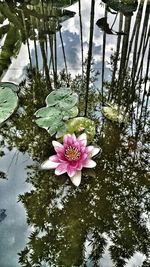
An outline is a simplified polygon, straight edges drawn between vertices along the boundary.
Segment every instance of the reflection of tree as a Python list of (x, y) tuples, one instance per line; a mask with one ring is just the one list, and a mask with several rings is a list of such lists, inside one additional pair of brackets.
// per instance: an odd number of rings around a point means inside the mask
[(140, 158), (136, 158), (128, 153), (128, 149), (124, 147), (121, 141), (112, 144), (110, 151), (109, 140), (105, 138), (112, 139), (109, 130), (108, 137), (105, 127), (105, 137), (100, 137), (99, 142), (102, 148), (102, 152), (101, 156), (98, 160), (95, 179), (88, 177), (85, 173), (81, 188), (76, 190), (70, 186), (67, 186), (68, 180), (66, 186), (60, 184), (62, 178), (56, 178), (50, 173), (42, 173), (36, 170), (33, 176), (29, 178), (35, 187), (35, 190), (20, 197), (26, 208), (28, 221), (35, 229), (30, 238), (25, 250), (20, 253), (20, 261), (23, 266), (36, 266), (36, 264), (43, 262), (48, 262), (50, 267), (53, 263), (56, 266), (78, 266), (86, 263), (85, 254), (85, 241), (88, 240), (91, 244), (92, 249), (88, 256), (96, 265), (104, 252), (107, 241), (103, 234), (106, 233), (113, 243), (109, 249), (112, 259), (116, 264), (116, 266), (124, 266), (125, 261), (131, 257), (135, 251), (140, 251), (148, 256), (149, 239), (148, 232), (143, 218), (143, 214), (147, 215), (149, 205), (147, 175), (145, 169), (146, 162), (144, 149), (140, 153)]
[[(34, 229), (25, 248), (20, 254), (20, 262), (22, 266), (39, 266), (46, 261), (50, 265), (65, 267), (81, 266), (89, 260), (93, 262), (94, 266), (99, 266), (99, 260), (102, 256), (108, 244), (107, 236), (113, 242), (109, 249), (112, 259), (116, 264), (116, 266), (123, 266), (123, 261), (131, 257), (135, 251), (140, 251), (147, 255), (149, 242), (148, 237), (148, 232), (144, 222), (143, 215), (147, 216), (149, 210), (148, 195), (148, 182), (146, 168), (148, 161), (147, 157), (149, 153), (148, 146), (147, 148), (149, 134), (145, 131), (142, 136), (144, 146), (135, 145), (135, 148), (128, 145), (128, 129), (118, 127), (112, 123), (105, 121), (100, 135), (96, 135), (96, 140), (102, 149), (102, 154), (97, 160), (97, 168), (95, 173), (84, 173), (81, 187), (78, 189), (73, 188), (66, 176), (57, 178), (50, 172), (39, 171), (37, 164), (28, 168), (28, 174), (27, 181), (33, 184), (34, 190), (21, 196), (20, 199), (24, 204), (27, 214), (27, 221)], [(45, 159), (52, 153), (50, 145), (50, 138), (44, 130), (37, 127), (31, 119), (35, 110), (44, 105), (44, 100), (48, 92), (45, 88), (46, 82), (45, 78), (36, 72), (28, 72), (28, 81), (29, 85), (24, 92), (25, 96), (20, 92), (20, 108), (18, 111), (1, 130), (1, 135), (10, 148), (16, 146), (20, 151), (29, 153), (36, 162), (40, 162)], [(82, 75), (80, 78), (70, 79), (69, 82), (74, 89), (78, 83), (82, 84)], [(91, 91), (90, 99), (93, 99), (93, 105), (97, 104), (99, 100), (94, 98)], [(86, 250), (86, 243), (90, 244), (91, 249), (88, 256)], [(64, 78), (63, 73), (64, 81), (61, 83), (68, 82), (68, 77)], [(89, 106), (93, 110), (92, 102)], [(33, 99), (33, 90), (34, 92), (34, 102)]]

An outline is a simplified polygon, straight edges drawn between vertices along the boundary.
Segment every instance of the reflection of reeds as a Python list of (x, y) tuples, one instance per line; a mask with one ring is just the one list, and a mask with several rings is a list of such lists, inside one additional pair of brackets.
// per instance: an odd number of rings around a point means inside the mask
[(55, 67), (54, 80), (54, 84), (57, 89), (57, 38), (56, 33), (55, 31), (54, 38), (54, 57)]
[[(130, 16), (128, 17), (129, 16), (125, 17), (124, 28), (124, 30), (122, 30), (126, 33), (123, 37), (122, 45), (121, 54), (120, 66), (119, 77), (119, 84), (121, 88), (122, 86), (122, 79), (125, 75), (125, 70), (126, 72), (125, 65), (126, 59), (128, 48), (129, 38), (130, 28), (131, 22), (131, 18)], [(120, 82), (121, 80), (121, 84)]]
[[(148, 105), (150, 93), (150, 88), (148, 74), (149, 76), (150, 64), (150, 36), (149, 13), (149, 4), (147, 0), (143, 6), (143, 2), (140, 2), (138, 8), (133, 27), (131, 27), (132, 19), (134, 19), (130, 16), (126, 16), (120, 15), (119, 28), (119, 32), (124, 31), (126, 35), (122, 36), (118, 36), (117, 41), (117, 46), (115, 55), (112, 58), (113, 61), (112, 78), (111, 82), (109, 86), (110, 90), (107, 98), (109, 101), (113, 101), (125, 107), (125, 111), (129, 112), (130, 116), (131, 130), (132, 134), (138, 136), (139, 134), (143, 134), (148, 114)], [(105, 45), (105, 41), (103, 38), (103, 48)], [(124, 27), (122, 30), (123, 20), (124, 18)], [(102, 81), (103, 79), (103, 72), (102, 74)]]
[(80, 33), (81, 47), (81, 56), (82, 70), (82, 83), (83, 81), (84, 72), (83, 67), (83, 38), (82, 23), (81, 8), (81, 0), (79, 0), (79, 14), (80, 28)]
[(52, 35), (48, 35), (50, 36), (47, 38), (49, 38), (50, 52), (50, 61), (52, 64), (53, 75), (55, 78), (55, 73), (54, 60), (53, 46), (53, 36)]
[[(140, 3), (137, 13), (134, 25), (132, 32), (132, 34), (130, 40), (128, 49), (128, 53), (126, 59), (125, 69), (127, 69), (128, 61), (129, 63), (129, 58), (131, 51), (131, 50), (133, 43), (135, 35), (137, 32), (139, 33), (140, 24), (142, 12), (142, 4)], [(137, 35), (138, 37), (138, 34)]]
[(88, 98), (89, 92), (90, 73), (91, 67), (92, 51), (93, 36), (94, 26), (94, 12), (95, 4), (95, 0), (91, 0), (91, 5), (90, 22), (90, 30), (89, 43), (88, 58), (87, 62), (86, 77), (86, 86), (85, 103), (85, 117), (87, 113)]
[(38, 58), (37, 45), (37, 40), (36, 39), (34, 27), (32, 21), (32, 16), (30, 19), (32, 30), (33, 35), (34, 47), (35, 57), (36, 65), (36, 69), (39, 70)]
[[(102, 101), (102, 106), (104, 101), (104, 99), (103, 101), (104, 89), (104, 78), (105, 64), (105, 55), (106, 41), (106, 34), (104, 30), (103, 35), (103, 47), (102, 62), (102, 82), (101, 87)], [(105, 17), (107, 21), (107, 11), (105, 6)]]
[(26, 37), (27, 46), (29, 58), (30, 63), (30, 67), (32, 70), (32, 61), (31, 57), (30, 48), (28, 37), (27, 27), (26, 26), (26, 22), (23, 10), (21, 10), (22, 19), (25, 33)]
[(40, 39), (40, 44), (41, 52), (43, 60), (43, 65), (45, 73), (46, 79), (47, 79), (47, 83), (50, 88), (51, 90), (52, 88), (52, 87), (50, 79), (49, 70), (47, 62), (47, 58), (45, 50), (45, 42), (41, 40)]
[(67, 64), (65, 50), (62, 36), (61, 30), (60, 28), (59, 33), (61, 42), (63, 55), (64, 59), (65, 69), (67, 77), (68, 77), (68, 73)]

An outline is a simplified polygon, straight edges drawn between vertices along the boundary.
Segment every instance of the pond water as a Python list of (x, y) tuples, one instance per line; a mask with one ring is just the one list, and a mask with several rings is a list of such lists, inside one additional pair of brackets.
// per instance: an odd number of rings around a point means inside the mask
[[(102, 0), (80, 1), (63, 0), (54, 1), (50, 0), (4, 1), (0, 0), (0, 70), (1, 82), (12, 82), (19, 85), (18, 98), (18, 106), (12, 116), (1, 125), (0, 132), (0, 267), (77, 267), (131, 267), (150, 267), (150, 222), (149, 218), (150, 206), (150, 107), (149, 103), (150, 93), (150, 0), (129, 1)], [(97, 165), (92, 169), (83, 169), (81, 184), (76, 188), (66, 174), (57, 177), (52, 170), (40, 170), (41, 163), (55, 153), (51, 142), (56, 138), (35, 123), (35, 111), (45, 106), (45, 98), (52, 90), (61, 87), (70, 87), (79, 97), (79, 116), (84, 116), (94, 121), (96, 128), (96, 133), (91, 143), (100, 148), (100, 152), (95, 158)], [(114, 115), (114, 104), (121, 115), (120, 119)]]

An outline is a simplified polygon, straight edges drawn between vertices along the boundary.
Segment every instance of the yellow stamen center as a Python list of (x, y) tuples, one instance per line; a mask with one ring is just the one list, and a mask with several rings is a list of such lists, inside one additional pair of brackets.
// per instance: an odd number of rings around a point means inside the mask
[(77, 148), (75, 147), (70, 146), (66, 149), (65, 153), (65, 157), (69, 160), (71, 161), (78, 160), (80, 158), (80, 154), (81, 154)]

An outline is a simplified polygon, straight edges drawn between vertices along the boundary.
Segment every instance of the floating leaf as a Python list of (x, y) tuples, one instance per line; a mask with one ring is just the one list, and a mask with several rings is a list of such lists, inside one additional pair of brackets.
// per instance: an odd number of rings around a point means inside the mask
[(75, 92), (74, 94), (72, 94), (69, 96), (68, 96), (60, 101), (59, 102), (58, 104), (60, 109), (64, 110), (68, 111), (67, 110), (71, 109), (77, 104), (78, 100), (78, 96)]
[(57, 104), (62, 100), (68, 96), (71, 95), (72, 91), (70, 89), (66, 88), (60, 88), (60, 89), (53, 91), (47, 96), (46, 101), (47, 106), (53, 106)]
[(60, 121), (61, 123), (61, 118), (59, 117), (55, 118), (57, 117), (53, 118), (55, 117), (43, 117), (45, 118), (40, 118), (36, 120), (37, 125), (41, 127), (46, 128), (46, 129), (52, 127), (53, 125), (54, 124), (59, 125)]
[(68, 120), (69, 118), (73, 118), (77, 116), (78, 114), (78, 109), (75, 105), (74, 107), (67, 111), (67, 110), (62, 112), (63, 120)]
[(95, 125), (94, 121), (93, 121), (90, 119), (83, 117), (76, 117), (78, 118), (71, 119), (66, 123), (67, 131), (67, 133), (71, 133), (71, 134), (75, 132), (78, 133), (85, 132), (87, 134), (88, 142), (91, 142), (93, 139), (95, 135)]
[[(48, 133), (49, 132), (51, 136), (55, 134), (55, 133), (61, 129), (63, 128), (61, 127), (65, 127), (65, 126), (64, 122), (60, 121), (54, 121), (50, 128), (48, 129)], [(61, 136), (60, 132), (58, 136), (61, 137), (62, 135)]]
[(58, 117), (61, 117), (62, 119), (61, 111), (60, 111), (54, 107), (44, 107), (40, 109), (35, 112), (35, 116), (38, 117), (43, 117), (41, 118), (48, 117), (52, 117), (54, 119)]
[(110, 105), (106, 107), (106, 106), (102, 108), (102, 112), (105, 117), (112, 121), (120, 123), (127, 123), (128, 119), (128, 116), (122, 108), (115, 104), (111, 104), (113, 105)]
[(17, 94), (13, 91), (14, 87), (16, 87), (16, 91), (18, 87), (15, 84), (11, 83), (7, 84), (7, 87), (5, 83), (0, 83), (0, 124), (9, 118), (12, 114), (16, 108), (18, 103), (18, 99)]
[(64, 122), (61, 126), (61, 128), (60, 126), (58, 130), (57, 128), (57, 131), (56, 138), (60, 138), (60, 137), (64, 136), (67, 130), (65, 123)]
[(19, 91), (19, 86), (14, 83), (8, 82), (0, 82), (0, 88), (1, 86), (7, 88), (5, 87), (11, 88), (12, 91), (17, 92)]
[(62, 136), (66, 133), (66, 126), (64, 121), (70, 119), (68, 118), (73, 118), (78, 115), (78, 108), (75, 106), (78, 101), (78, 96), (69, 89), (67, 88), (61, 88), (54, 91), (52, 92), (47, 96), (46, 101), (47, 106), (40, 109), (36, 111), (35, 115), (38, 119), (35, 120), (38, 126), (39, 126), (46, 129), (50, 134), (50, 135), (54, 135), (57, 131), (57, 138), (58, 138)]

